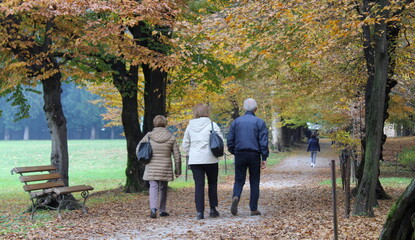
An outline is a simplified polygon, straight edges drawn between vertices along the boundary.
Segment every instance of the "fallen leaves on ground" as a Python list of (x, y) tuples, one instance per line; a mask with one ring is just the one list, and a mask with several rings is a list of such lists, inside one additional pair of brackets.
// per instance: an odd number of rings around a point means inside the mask
[[(329, 169), (326, 165), (313, 169), (307, 164), (307, 172), (301, 168), (291, 171), (282, 165), (267, 170), (263, 175), (259, 209), (263, 214), (259, 216), (250, 216), (249, 205), (249, 184), (245, 186), (239, 205), (238, 216), (231, 216), (230, 210), (233, 179), (229, 178), (221, 182), (218, 188), (219, 200), (218, 210), (221, 214), (219, 218), (210, 218), (208, 213), (209, 205), (206, 199), (205, 220), (196, 220), (193, 188), (185, 188), (177, 190), (170, 190), (168, 194), (168, 211), (170, 216), (153, 219), (149, 218), (148, 196), (144, 193), (136, 194), (127, 194), (118, 189), (101, 193), (96, 193), (91, 196), (91, 201), (86, 203), (89, 208), (88, 214), (83, 214), (79, 211), (65, 211), (62, 219), (58, 219), (55, 212), (51, 211), (49, 220), (43, 219), (37, 219), (35, 225), (30, 221), (28, 215), (18, 221), (19, 226), (35, 226), (22, 232), (16, 227), (0, 237), (8, 239), (299, 239), (303, 240), (308, 239), (318, 240), (333, 239), (332, 191), (330, 186), (317, 184), (319, 181), (330, 178)], [(378, 239), (381, 230), (388, 210), (404, 189), (392, 188), (386, 188), (387, 192), (392, 196), (392, 200), (382, 200), (376, 209), (374, 218), (352, 216), (344, 219), (344, 210), (343, 191), (338, 188), (337, 195), (338, 204), (337, 208), (339, 239), (356, 240)], [(297, 184), (284, 185), (279, 183), (293, 181), (297, 178)], [(299, 161), (308, 161), (308, 155), (303, 157)]]

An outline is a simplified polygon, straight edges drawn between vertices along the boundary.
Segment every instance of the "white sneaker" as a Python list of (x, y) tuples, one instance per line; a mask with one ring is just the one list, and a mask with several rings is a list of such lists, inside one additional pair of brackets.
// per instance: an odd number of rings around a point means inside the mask
[(313, 162), (312, 166), (315, 167), (315, 164)]
[(311, 163), (311, 167), (314, 167), (313, 163)]

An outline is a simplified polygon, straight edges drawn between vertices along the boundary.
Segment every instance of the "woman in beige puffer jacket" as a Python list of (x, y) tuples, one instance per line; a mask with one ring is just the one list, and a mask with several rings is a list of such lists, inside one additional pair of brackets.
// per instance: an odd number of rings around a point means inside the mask
[(150, 216), (152, 218), (156, 218), (158, 208), (160, 211), (160, 216), (164, 217), (170, 215), (166, 212), (167, 188), (168, 181), (174, 181), (173, 170), (173, 166), (171, 158), (173, 154), (174, 162), (174, 174), (177, 179), (181, 174), (181, 158), (180, 151), (174, 136), (166, 127), (167, 121), (165, 117), (161, 115), (157, 115), (153, 120), (153, 124), (154, 126), (153, 131), (147, 133), (140, 142), (137, 147), (142, 142), (148, 141), (149, 137), (153, 153), (150, 162), (146, 165), (143, 180), (149, 181), (150, 187), (149, 191), (150, 207), (151, 211)]

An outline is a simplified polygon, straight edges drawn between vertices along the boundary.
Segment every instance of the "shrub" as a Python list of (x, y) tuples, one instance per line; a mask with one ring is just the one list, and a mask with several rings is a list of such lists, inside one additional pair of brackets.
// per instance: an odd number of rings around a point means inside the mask
[(413, 148), (407, 148), (403, 150), (403, 151), (399, 153), (399, 162), (403, 165), (409, 168), (413, 171), (415, 171), (415, 146), (411, 147)]

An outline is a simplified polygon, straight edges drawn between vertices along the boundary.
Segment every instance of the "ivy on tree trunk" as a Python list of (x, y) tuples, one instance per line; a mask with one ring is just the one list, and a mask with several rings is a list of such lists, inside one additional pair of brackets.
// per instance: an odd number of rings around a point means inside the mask
[(398, 199), (392, 207), (387, 217), (387, 219), (383, 227), (379, 240), (401, 240), (414, 239), (415, 235), (415, 230), (414, 232), (415, 224), (415, 180), (412, 180), (411, 184), (407, 188), (405, 191)]
[(388, 11), (384, 9), (390, 2), (383, 0), (377, 1), (381, 10), (378, 14), (384, 17), (375, 25), (373, 37), (374, 41), (374, 73), (373, 84), (370, 89), (365, 89), (370, 92), (370, 99), (366, 111), (366, 136), (364, 160), (364, 169), (362, 179), (359, 185), (354, 211), (354, 215), (361, 215), (374, 216), (373, 207), (377, 205), (376, 192), (376, 187), (378, 182), (379, 170), (379, 163), (381, 147), (382, 143), (383, 131), (385, 92), (386, 84), (388, 76), (389, 58), (387, 38), (387, 24), (385, 20), (389, 15)]

